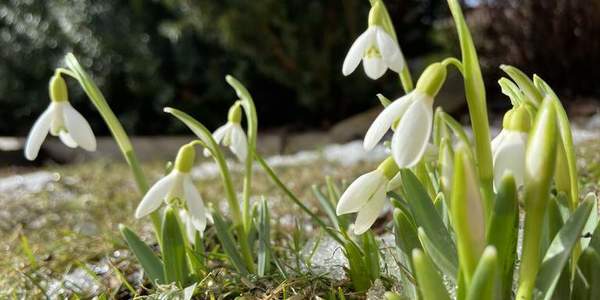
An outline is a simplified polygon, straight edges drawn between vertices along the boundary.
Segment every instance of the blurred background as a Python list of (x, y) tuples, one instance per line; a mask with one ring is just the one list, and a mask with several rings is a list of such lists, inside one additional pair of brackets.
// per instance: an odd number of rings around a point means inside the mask
[[(379, 81), (368, 80), (361, 70), (348, 77), (341, 76), (341, 65), (349, 46), (366, 27), (369, 2), (365, 0), (263, 0), (259, 1), (127, 0), (53, 0), (4, 0), (0, 5), (0, 136), (25, 136), (36, 118), (48, 104), (48, 80), (66, 52), (74, 52), (95, 79), (128, 132), (137, 135), (189, 134), (185, 128), (162, 112), (163, 106), (173, 106), (187, 111), (213, 129), (224, 121), (228, 107), (236, 97), (223, 78), (227, 73), (233, 74), (246, 84), (257, 104), (261, 130), (275, 129), (293, 132), (330, 129), (338, 122), (377, 105), (375, 94), (380, 92), (392, 98), (402, 94), (395, 76), (389, 72)], [(498, 66), (502, 63), (515, 65), (528, 73), (537, 73), (555, 88), (572, 113), (587, 115), (596, 112), (600, 95), (600, 0), (469, 0), (463, 5), (480, 54), (492, 112), (500, 113), (510, 103), (501, 96), (496, 82), (501, 74)], [(453, 25), (444, 0), (395, 0), (386, 2), (395, 24), (401, 45), (415, 78), (427, 63), (448, 55), (460, 55)], [(83, 97), (81, 89), (71, 85), (71, 101), (90, 121), (97, 135), (108, 135), (107, 129), (89, 101)], [(460, 80), (450, 80), (451, 92), (443, 104), (456, 116), (464, 112)]]

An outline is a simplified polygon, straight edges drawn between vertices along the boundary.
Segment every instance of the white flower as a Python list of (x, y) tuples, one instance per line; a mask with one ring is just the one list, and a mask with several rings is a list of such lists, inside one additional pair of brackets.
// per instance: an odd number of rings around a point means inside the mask
[(206, 212), (202, 198), (193, 183), (189, 172), (184, 172), (174, 169), (172, 172), (155, 183), (148, 191), (138, 206), (135, 213), (135, 218), (141, 218), (149, 214), (158, 209), (163, 202), (176, 198), (185, 201), (191, 219), (191, 223), (196, 230), (203, 232), (206, 226), (207, 222)]
[(75, 148), (79, 146), (88, 151), (96, 151), (96, 141), (92, 130), (89, 124), (81, 114), (74, 109), (68, 101), (52, 101), (49, 106), (36, 121), (29, 134), (25, 147), (25, 157), (29, 160), (34, 160), (37, 156), (41, 146), (46, 137), (49, 132), (54, 136), (58, 136), (65, 145), (71, 148)]
[[(195, 244), (196, 232), (199, 232), (201, 238), (203, 235), (203, 231), (197, 229), (194, 225), (193, 218), (189, 212), (184, 209), (180, 209), (179, 212), (180, 220), (184, 225), (185, 233), (188, 239), (191, 244)], [(213, 223), (212, 215), (207, 211), (205, 215), (208, 223)]]
[(357, 38), (350, 48), (346, 57), (343, 63), (342, 73), (347, 76), (355, 70), (362, 59), (365, 73), (372, 79), (378, 79), (385, 73), (388, 68), (398, 73), (400, 73), (405, 65), (405, 60), (398, 44), (382, 27), (376, 25), (372, 25), (363, 33)]
[(359, 212), (354, 225), (354, 233), (357, 235), (364, 233), (371, 227), (376, 220), (384, 206), (386, 197), (386, 192), (389, 181), (380, 169), (376, 170), (365, 174), (359, 177), (348, 187), (339, 200), (336, 211), (337, 215)]
[[(236, 156), (240, 162), (244, 162), (246, 158), (247, 154), (247, 139), (246, 135), (239, 122), (228, 121), (226, 124), (220, 127), (214, 131), (213, 136), (216, 142), (224, 146), (229, 148)], [(210, 154), (209, 150), (205, 148), (204, 153), (205, 156), (209, 156)]]
[(398, 167), (403, 168), (411, 167), (415, 165), (419, 162), (426, 150), (431, 133), (433, 113), (433, 98), (425, 93), (415, 90), (393, 102), (380, 113), (369, 128), (365, 136), (363, 145), (366, 150), (372, 150), (394, 124), (399, 119), (392, 140), (391, 145), (393, 157)]
[(507, 170), (511, 171), (514, 177), (517, 187), (523, 185), (525, 174), (525, 157), (528, 134), (525, 132), (514, 130), (510, 130), (505, 128), (494, 138), (491, 144), (493, 157), (494, 179), (494, 186), (499, 188), (502, 178), (502, 177)]

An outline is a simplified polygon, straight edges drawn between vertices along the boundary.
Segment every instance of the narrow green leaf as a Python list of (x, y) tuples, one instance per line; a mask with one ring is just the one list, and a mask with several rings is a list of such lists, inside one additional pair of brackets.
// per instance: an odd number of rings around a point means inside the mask
[(440, 252), (444, 257), (444, 261), (453, 266), (453, 269), (458, 269), (458, 262), (456, 249), (448, 231), (443, 222), (442, 218), (437, 212), (433, 203), (424, 188), (413, 173), (408, 169), (401, 169), (400, 172), (402, 177), (403, 189), (406, 195), (406, 199), (413, 218), (417, 226), (422, 228), (431, 241), (432, 246)]
[(466, 299), (469, 300), (490, 300), (497, 299), (498, 277), (497, 278), (498, 256), (495, 247), (491, 246), (487, 246), (483, 253), (471, 280), (471, 283), (468, 288)]
[[(600, 217), (597, 212), (598, 212), (598, 201), (594, 193), (590, 193), (584, 197), (584, 201), (589, 198), (590, 198), (593, 204), (592, 212), (589, 217), (583, 230), (583, 234), (591, 236), (594, 231), (598, 226), (600, 222)], [(588, 247), (591, 241), (591, 238), (585, 238), (581, 240), (581, 248), (584, 249)]]
[(600, 256), (597, 251), (590, 247), (583, 251), (578, 261), (578, 268), (579, 272), (575, 276), (572, 299), (583, 300), (593, 300), (600, 299)]
[(429, 259), (423, 251), (419, 249), (414, 249), (412, 255), (419, 290), (423, 299), (430, 299), (441, 300), (450, 299), (450, 298), (440, 275), (434, 267)]
[(365, 275), (370, 271), (367, 268), (363, 259), (363, 254), (360, 250), (356, 243), (347, 238), (343, 245), (345, 255), (348, 260), (348, 275), (351, 280), (353, 286), (356, 291), (360, 292), (368, 290), (371, 285), (370, 277)]
[(518, 233), (518, 204), (517, 191), (515, 181), (513, 175), (508, 175), (503, 177), (498, 190), (493, 211), (490, 218), (489, 225), (486, 235), (487, 239), (487, 244), (495, 247), (498, 254), (498, 268), (500, 275), (500, 287), (502, 299), (509, 299), (512, 294), (512, 289), (514, 265), (516, 260)]
[(175, 211), (172, 207), (168, 207), (165, 211), (163, 219), (162, 230), (161, 236), (162, 240), (161, 245), (164, 264), (164, 274), (166, 283), (176, 283), (179, 287), (183, 287), (189, 274), (186, 257), (185, 244), (182, 234), (180, 225)]
[(371, 280), (374, 281), (380, 277), (380, 253), (379, 246), (372, 231), (368, 231), (362, 235), (363, 242), (362, 244), (365, 255), (365, 265), (369, 273), (368, 273)]
[[(456, 26), (461, 49), (465, 94), (467, 101), (473, 132), (475, 143), (475, 161), (477, 161), (478, 173), (484, 189), (491, 191), (493, 175), (492, 160), (490, 141), (490, 134), (485, 91), (486, 91), (483, 80), (478, 57), (470, 32), (467, 25), (458, 0), (448, 0), (449, 7)], [(492, 199), (484, 199), (490, 203)], [(491, 208), (491, 205), (486, 205), (487, 208)]]
[(393, 215), (394, 229), (395, 240), (396, 246), (400, 249), (403, 256), (405, 262), (407, 262), (407, 266), (412, 273), (414, 270), (411, 257), (413, 249), (421, 248), (416, 228), (413, 221), (400, 209), (394, 209)]
[(163, 263), (154, 253), (151, 248), (138, 237), (134, 232), (124, 225), (120, 223), (119, 229), (124, 239), (142, 267), (145, 273), (154, 285), (165, 283), (164, 278)]
[(466, 145), (462, 144), (456, 148), (454, 163), (454, 169), (451, 203), (451, 218), (456, 237), (460, 267), (465, 280), (466, 285), (469, 286), (471, 278), (485, 246), (485, 231), (486, 223), (484, 203), (482, 197), (474, 166), (469, 150)]
[(498, 82), (501, 88), (502, 93), (510, 98), (512, 106), (516, 106), (524, 102), (524, 96), (520, 89), (518, 87), (514, 82), (509, 80), (508, 78), (502, 77)]
[(423, 249), (443, 274), (456, 283), (458, 269), (457, 265), (453, 264), (453, 262), (448, 260), (447, 256), (444, 254), (442, 250), (437, 248), (421, 227), (418, 227), (418, 237)]
[(507, 65), (501, 65), (500, 68), (513, 79), (525, 96), (525, 99), (530, 103), (536, 106), (542, 102), (543, 97), (540, 92), (536, 88), (532, 80), (521, 71), (513, 66)]
[(392, 103), (392, 101), (388, 99), (388, 98), (383, 95), (379, 93), (379, 94), (375, 95), (379, 98), (378, 99), (382, 105), (382, 106), (386, 107)]
[(248, 272), (239, 251), (235, 246), (234, 239), (227, 225), (223, 219), (220, 213), (217, 209), (213, 209), (212, 212), (213, 220), (217, 236), (222, 247), (231, 262), (236, 269), (244, 276), (248, 275)]
[(341, 230), (344, 228), (340, 228), (340, 225), (338, 221), (338, 217), (335, 211), (335, 207), (334, 206), (331, 202), (321, 191), (317, 185), (313, 185), (312, 187), (312, 191), (315, 196), (319, 202), (322, 208), (335, 228)]
[(259, 276), (264, 276), (270, 273), (270, 259), (271, 255), (270, 236), (270, 215), (267, 201), (263, 198), (259, 204), (258, 211), (258, 267), (257, 271)]
[(535, 299), (551, 299), (553, 293), (562, 271), (568, 260), (575, 245), (581, 237), (581, 233), (593, 206), (591, 199), (587, 199), (577, 208), (556, 236), (545, 255), (538, 273), (534, 295)]

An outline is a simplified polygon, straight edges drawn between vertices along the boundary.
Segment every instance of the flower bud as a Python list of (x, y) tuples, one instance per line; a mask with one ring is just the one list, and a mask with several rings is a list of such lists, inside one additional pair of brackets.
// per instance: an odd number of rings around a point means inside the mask
[(180, 148), (176, 158), (175, 165), (175, 170), (186, 173), (190, 172), (190, 171), (193, 166), (195, 158), (195, 150), (193, 144), (186, 144)]
[(545, 197), (550, 185), (554, 172), (556, 163), (557, 139), (557, 120), (555, 108), (550, 98), (546, 98), (542, 103), (541, 107), (537, 114), (535, 123), (529, 138), (526, 155), (526, 176), (528, 185), (531, 183), (535, 185), (540, 197)]
[(49, 91), (51, 100), (54, 102), (68, 101), (68, 92), (66, 83), (60, 74), (61, 73), (57, 73), (50, 79), (49, 86)]
[(398, 173), (399, 169), (393, 158), (394, 157), (389, 157), (383, 161), (378, 167), (377, 169), (381, 171), (388, 180), (391, 180)]
[(435, 63), (428, 66), (423, 72), (418, 81), (416, 86), (416, 90), (423, 92), (431, 97), (435, 97), (441, 88), (444, 83), (446, 79), (447, 72), (445, 66), (440, 63)]
[(385, 28), (385, 14), (386, 16), (385, 8), (382, 3), (381, 1), (377, 1), (372, 7), (369, 12), (368, 23), (369, 26), (379, 26), (383, 28)]
[(237, 100), (230, 108), (228, 114), (228, 121), (234, 123), (239, 124), (241, 121), (242, 116), (241, 105), (241, 100)]
[(453, 185), (451, 201), (451, 206), (452, 222), (456, 235), (458, 249), (459, 261), (466, 283), (469, 284), (485, 246), (486, 213), (474, 162), (468, 147), (461, 143), (456, 150), (454, 160), (454, 172), (452, 185)]
[(503, 124), (504, 128), (515, 131), (524, 132), (528, 132), (530, 128), (531, 124), (531, 119), (530, 114), (525, 105), (519, 105), (511, 110), (510, 116), (507, 112), (508, 121), (506, 115)]

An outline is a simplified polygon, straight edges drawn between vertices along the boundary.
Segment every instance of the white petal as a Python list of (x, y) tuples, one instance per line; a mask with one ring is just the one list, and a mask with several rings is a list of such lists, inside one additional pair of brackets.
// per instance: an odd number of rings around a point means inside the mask
[(349, 50), (344, 60), (342, 70), (343, 75), (347, 76), (353, 72), (357, 67), (361, 60), (368, 46), (372, 43), (375, 34), (374, 28), (369, 28), (358, 37), (352, 45)]
[(50, 129), (53, 112), (53, 105), (50, 105), (40, 116), (36, 121), (33, 126), (28, 136), (25, 147), (25, 157), (29, 160), (35, 160), (38, 154), (40, 148)]
[(525, 174), (525, 159), (527, 134), (514, 131), (507, 131), (502, 142), (498, 147), (496, 153), (495, 151), (493, 159), (494, 169), (494, 182), (496, 189), (500, 185), (502, 178), (506, 171), (511, 171), (514, 177), (517, 187), (523, 185)]
[(138, 206), (135, 213), (135, 218), (141, 218), (149, 214), (157, 209), (161, 204), (171, 189), (176, 178), (176, 174), (172, 172), (155, 183), (147, 192)]
[(384, 206), (385, 202), (385, 186), (381, 186), (375, 193), (371, 200), (367, 204), (362, 207), (358, 213), (354, 226), (354, 232), (357, 236), (365, 232), (371, 227), (378, 217), (382, 210)]
[(387, 69), (387, 66), (381, 57), (364, 57), (363, 60), (363, 67), (365, 72), (368, 77), (374, 80), (378, 79), (379, 78), (384, 74)]
[(240, 162), (245, 162), (247, 155), (247, 140), (246, 135), (244, 131), (239, 124), (234, 124), (231, 129), (231, 133), (230, 139), (231, 137), (231, 143), (229, 147), (231, 151), (235, 154)]
[(184, 192), (189, 213), (191, 218), (191, 222), (198, 231), (203, 232), (206, 226), (206, 212), (203, 201), (200, 195), (189, 176), (184, 179)]
[(378, 115), (366, 133), (363, 144), (364, 148), (368, 151), (373, 149), (385, 134), (391, 127), (394, 122), (403, 116), (404, 113), (412, 101), (412, 93), (409, 93), (391, 103)]
[(69, 134), (72, 138), (79, 146), (88, 151), (96, 151), (96, 140), (92, 130), (89, 124), (82, 115), (78, 112), (69, 104), (64, 104), (63, 109), (64, 119), (66, 128)]
[(503, 139), (504, 139), (505, 133), (506, 133), (504, 129), (500, 131), (500, 132), (491, 142), (491, 150), (493, 155), (497, 150), (498, 146), (501, 144)]
[[(230, 123), (229, 122), (225, 124), (216, 129), (212, 134), (213, 138), (217, 144), (220, 144), (223, 139), (223, 138), (230, 127)], [(203, 154), (207, 157), (211, 155), (210, 151), (208, 149), (204, 149)]]
[(362, 175), (355, 180), (346, 190), (341, 196), (336, 209), (337, 215), (352, 213), (359, 211), (371, 198), (378, 189), (387, 184), (387, 180), (383, 174), (380, 171), (376, 170)]
[(430, 100), (424, 99), (418, 99), (408, 109), (398, 125), (392, 139), (392, 154), (398, 166), (402, 168), (412, 167), (418, 163), (426, 150), (431, 133), (433, 112)]
[(188, 212), (183, 209), (180, 209), (179, 212), (180, 218), (182, 222), (185, 226), (185, 230), (188, 241), (192, 244), (195, 244), (195, 237), (196, 229), (193, 225), (191, 221), (191, 219), (188, 213)]
[(71, 148), (75, 148), (78, 146), (77, 144), (70, 135), (66, 131), (62, 130), (59, 134), (59, 138), (67, 147)]
[(405, 63), (403, 55), (398, 44), (384, 29), (378, 28), (376, 38), (377, 36), (377, 44), (384, 61), (389, 68), (398, 73), (402, 71)]

